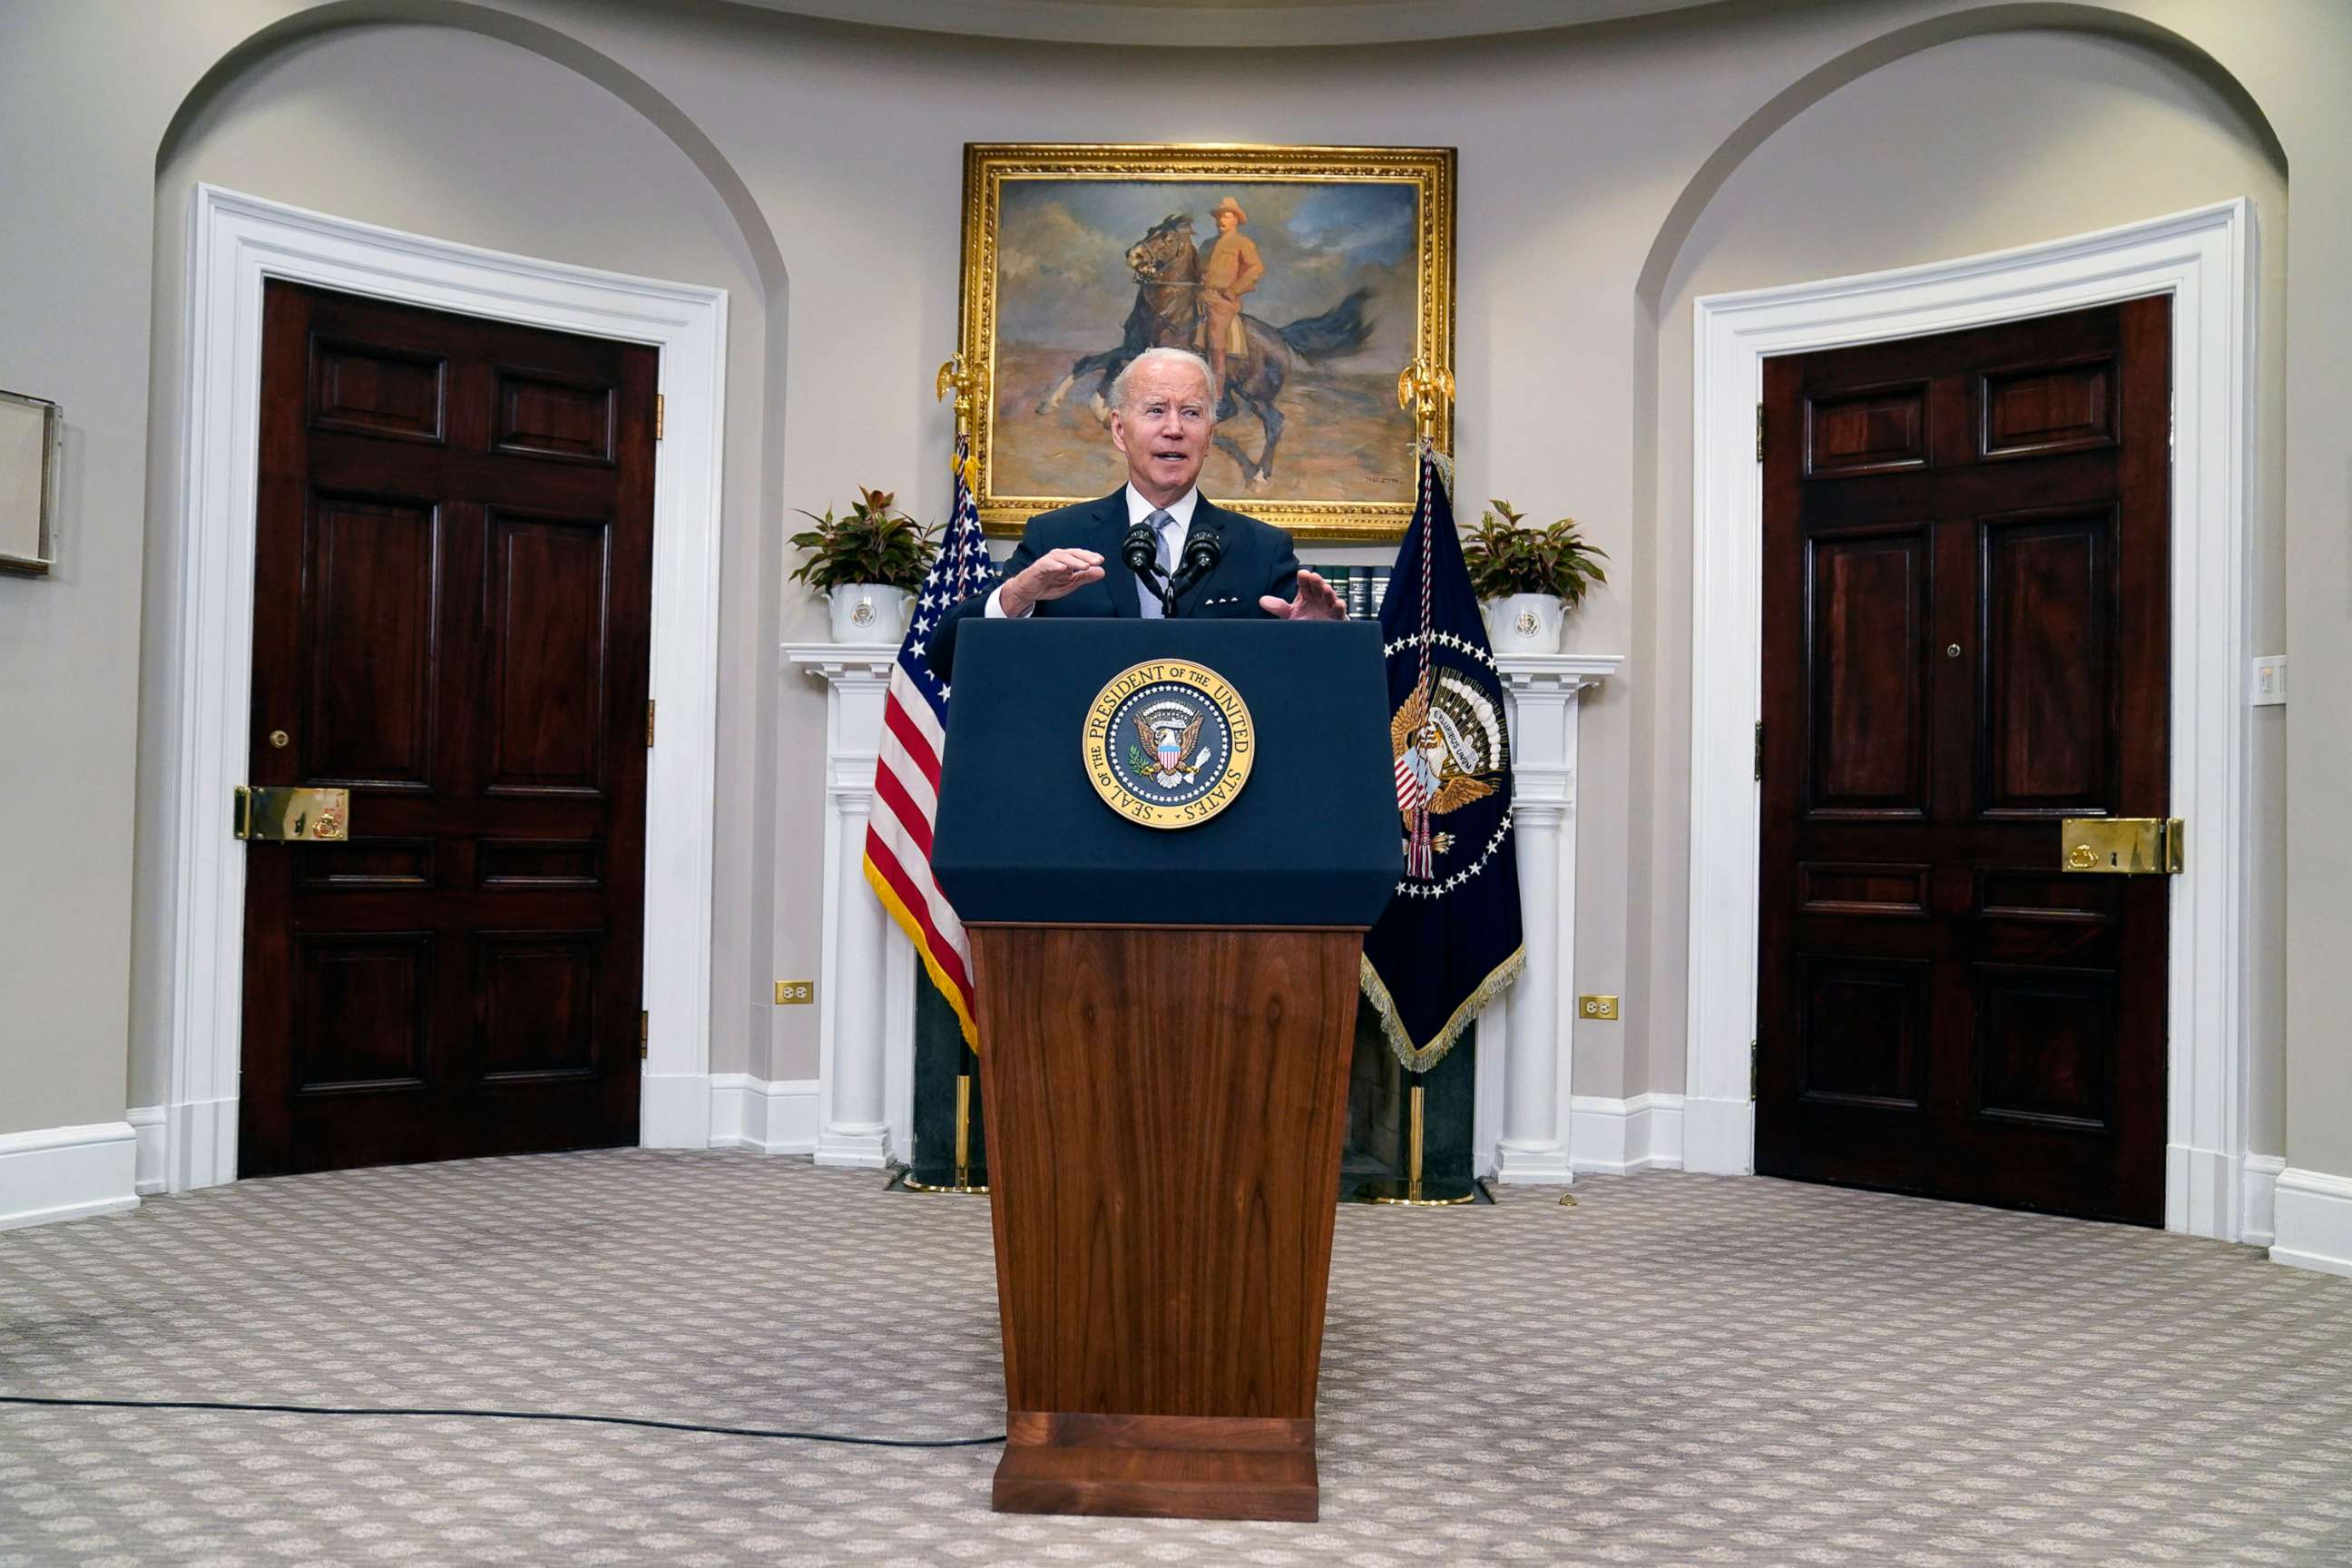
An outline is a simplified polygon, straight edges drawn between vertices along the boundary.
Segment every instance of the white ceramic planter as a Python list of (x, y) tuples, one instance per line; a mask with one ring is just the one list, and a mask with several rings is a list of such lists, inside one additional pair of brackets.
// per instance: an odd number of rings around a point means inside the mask
[(909, 595), (906, 590), (877, 584), (849, 584), (829, 589), (832, 640), (846, 644), (897, 644), (905, 637)]
[(1554, 595), (1521, 594), (1483, 602), (1492, 642), (1496, 654), (1549, 654), (1558, 652), (1564, 618), (1564, 603)]

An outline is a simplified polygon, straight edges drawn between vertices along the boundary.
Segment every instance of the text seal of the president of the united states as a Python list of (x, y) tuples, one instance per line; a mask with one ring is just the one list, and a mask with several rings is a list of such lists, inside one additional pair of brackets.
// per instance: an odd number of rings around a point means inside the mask
[(1156, 828), (1181, 828), (1209, 820), (1229, 806), (1246, 781), (1255, 759), (1255, 734), (1249, 711), (1231, 684), (1213, 671), (1181, 660), (1162, 659), (1136, 664), (1108, 681), (1089, 707), (1082, 739), (1083, 760), (1094, 787), (1108, 805), (1133, 822)]

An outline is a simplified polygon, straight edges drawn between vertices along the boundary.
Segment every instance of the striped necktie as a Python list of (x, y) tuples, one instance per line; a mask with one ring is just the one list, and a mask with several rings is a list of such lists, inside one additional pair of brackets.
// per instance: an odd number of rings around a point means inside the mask
[[(1172, 514), (1164, 510), (1154, 510), (1145, 520), (1155, 530), (1158, 560), (1163, 574), (1173, 570), (1174, 548), (1170, 529), (1175, 521)], [(1164, 612), (1157, 595), (1139, 581), (1139, 608), (1142, 618), (1163, 618)]]

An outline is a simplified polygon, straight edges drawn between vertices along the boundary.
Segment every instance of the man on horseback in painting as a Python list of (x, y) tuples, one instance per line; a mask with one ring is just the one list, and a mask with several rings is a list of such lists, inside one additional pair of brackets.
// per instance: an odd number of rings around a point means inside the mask
[(1207, 252), (1201, 278), (1201, 316), (1199, 336), (1212, 371), (1211, 405), (1223, 406), (1227, 353), (1246, 355), (1249, 344), (1242, 321), (1241, 296), (1255, 289), (1266, 271), (1255, 242), (1239, 231), (1247, 221), (1245, 211), (1228, 195), (1211, 210), (1220, 234)]
[(1184, 211), (1171, 212), (1127, 249), (1124, 258), (1137, 289), (1118, 345), (1079, 357), (1035, 405), (1034, 413), (1049, 416), (1084, 378), (1097, 377), (1096, 413), (1108, 424), (1110, 411), (1106, 395), (1113, 380), (1143, 352), (1156, 347), (1192, 350), (1207, 363), (1211, 409), (1223, 419), (1255, 418), (1265, 437), (1261, 450), (1253, 456), (1225, 429), (1215, 433), (1214, 447), (1231, 457), (1250, 489), (1264, 490), (1270, 481), (1285, 421), (1279, 403), (1297, 360), (1325, 362), (1357, 352), (1371, 335), (1370, 288), (1359, 286), (1327, 310), (1276, 327), (1243, 311), (1243, 296), (1257, 287), (1267, 272), (1256, 244), (1239, 231), (1246, 216), (1237, 201), (1228, 195), (1213, 208), (1221, 233), (1205, 250), (1194, 241), (1195, 217)]

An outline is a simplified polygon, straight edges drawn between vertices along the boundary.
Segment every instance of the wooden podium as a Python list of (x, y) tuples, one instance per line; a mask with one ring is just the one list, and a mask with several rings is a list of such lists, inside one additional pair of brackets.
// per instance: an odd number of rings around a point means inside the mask
[[(1372, 626), (1121, 621), (969, 624), (959, 649), (933, 867), (972, 935), (1009, 1432), (991, 1500), (999, 1511), (1301, 1521), (1317, 1519), (1316, 1397), (1362, 938), (1401, 873), (1378, 631)], [(1216, 817), (1174, 831), (1130, 822), (1098, 798), (1081, 762), (1080, 731), (1101, 688), (1123, 672), (1161, 658), (1216, 671), (1247, 703), (1255, 754), (1247, 784)]]

